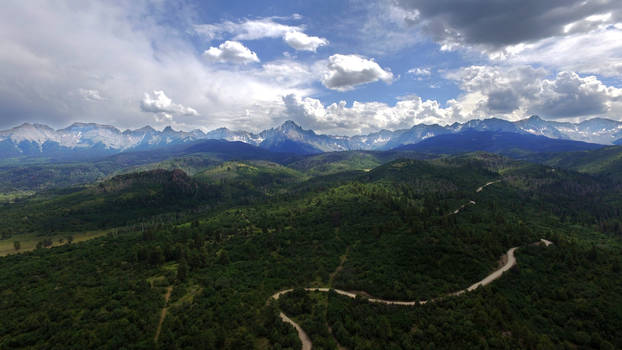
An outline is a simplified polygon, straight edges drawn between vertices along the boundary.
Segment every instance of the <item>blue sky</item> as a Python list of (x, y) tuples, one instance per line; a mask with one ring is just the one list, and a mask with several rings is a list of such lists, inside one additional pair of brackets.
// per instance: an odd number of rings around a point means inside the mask
[(26, 122), (37, 122), (60, 128), (77, 121), (111, 124), (123, 129), (145, 126), (211, 130), (223, 126), (254, 131), (272, 127), (288, 119), (323, 133), (351, 135), (385, 129), (407, 128), (419, 123), (446, 124), (493, 117), (515, 120), (537, 114), (546, 119), (578, 121), (598, 116), (622, 120), (622, 5), (619, 1), (537, 0), (477, 0), (461, 2), (447, 0), (231, 1), (138, 0), (134, 1), (28, 1), (6, 0), (0, 6), (0, 128), (8, 128)]

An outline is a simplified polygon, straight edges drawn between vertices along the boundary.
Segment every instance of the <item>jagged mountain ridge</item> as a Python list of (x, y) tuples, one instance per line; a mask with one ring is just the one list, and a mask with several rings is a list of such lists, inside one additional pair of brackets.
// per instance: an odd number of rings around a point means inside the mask
[(80, 155), (108, 155), (130, 150), (146, 150), (173, 144), (185, 143), (206, 138), (206, 134), (199, 130), (195, 130), (190, 132), (176, 131), (169, 126), (160, 132), (148, 126), (135, 130), (121, 131), (114, 126), (91, 123), (75, 123), (64, 129), (55, 130), (46, 125), (25, 123), (17, 127), (8, 130), (0, 131), (0, 156), (6, 157), (17, 156), (57, 156)]
[(122, 131), (113, 126), (90, 123), (75, 123), (64, 129), (55, 130), (46, 125), (25, 123), (20, 126), (0, 132), (0, 157), (33, 156), (51, 156), (85, 154), (92, 155), (107, 155), (133, 150), (147, 150), (174, 144), (181, 144), (206, 139), (217, 139), (242, 142), (273, 151), (306, 154), (333, 151), (360, 150), (387, 150), (410, 144), (415, 144), (430, 137), (461, 132), (468, 130), (530, 134), (554, 138), (605, 144), (612, 144), (622, 139), (622, 122), (606, 119), (596, 118), (577, 123), (548, 121), (536, 116), (514, 122), (496, 118), (455, 123), (447, 126), (418, 124), (411, 128), (392, 131), (382, 130), (366, 135), (358, 135), (349, 137), (318, 134), (312, 130), (305, 130), (293, 121), (287, 121), (279, 126), (256, 133), (219, 128), (205, 133), (198, 129), (190, 132), (178, 131), (168, 127), (161, 131), (156, 130), (149, 126), (134, 130)]

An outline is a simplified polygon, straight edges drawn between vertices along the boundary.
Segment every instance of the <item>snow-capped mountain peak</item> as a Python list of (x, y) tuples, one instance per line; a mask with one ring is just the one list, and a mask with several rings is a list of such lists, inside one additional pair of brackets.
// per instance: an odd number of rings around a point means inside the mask
[(31, 142), (37, 144), (39, 147), (48, 141), (57, 141), (58, 137), (53, 129), (48, 126), (41, 124), (25, 123), (21, 125), (5, 131), (0, 131), (0, 141), (6, 140), (10, 140), (14, 143), (18, 144), (24, 142)]
[(40, 155), (52, 152), (56, 154), (67, 152), (74, 152), (109, 154), (132, 150), (142, 150), (205, 139), (217, 139), (242, 142), (280, 152), (315, 153), (319, 152), (353, 150), (385, 150), (416, 143), (428, 138), (445, 134), (465, 132), (469, 130), (541, 135), (551, 138), (566, 139), (605, 144), (621, 143), (622, 137), (622, 122), (600, 118), (596, 118), (577, 123), (550, 121), (535, 115), (528, 118), (514, 122), (496, 118), (455, 123), (447, 126), (418, 124), (409, 129), (393, 130), (381, 130), (373, 133), (348, 137), (318, 134), (311, 130), (304, 129), (292, 120), (288, 120), (276, 127), (256, 133), (219, 128), (205, 133), (198, 129), (188, 132), (176, 131), (170, 125), (160, 132), (148, 125), (139, 129), (121, 131), (114, 126), (91, 123), (75, 123), (64, 129), (55, 130), (45, 125), (26, 123), (8, 130), (0, 131), (0, 156)]

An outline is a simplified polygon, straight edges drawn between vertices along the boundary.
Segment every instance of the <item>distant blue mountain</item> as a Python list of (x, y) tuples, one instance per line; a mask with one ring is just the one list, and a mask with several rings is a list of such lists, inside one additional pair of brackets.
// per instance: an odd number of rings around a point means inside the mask
[(180, 154), (205, 153), (210, 153), (224, 157), (225, 160), (230, 160), (235, 159), (239, 160), (246, 159), (254, 159), (273, 160), (282, 159), (290, 155), (298, 154), (295, 152), (276, 152), (238, 141), (212, 140), (201, 140), (190, 145), (180, 146), (175, 146), (174, 152)]
[(416, 144), (407, 145), (396, 148), (396, 150), (412, 150), (423, 153), (444, 154), (455, 154), (480, 151), (503, 154), (510, 156), (520, 156), (527, 153), (546, 152), (562, 152), (588, 150), (598, 149), (604, 146), (602, 145), (589, 143), (578, 141), (554, 139), (543, 136), (516, 133), (501, 131), (480, 131), (469, 129), (458, 133), (441, 135), (426, 139)]

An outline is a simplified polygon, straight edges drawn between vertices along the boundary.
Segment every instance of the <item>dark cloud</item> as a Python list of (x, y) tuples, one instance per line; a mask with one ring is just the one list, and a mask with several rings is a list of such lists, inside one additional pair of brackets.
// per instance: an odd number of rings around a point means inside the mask
[[(622, 1), (616, 0), (478, 0), (465, 1), (444, 0), (394, 0), (396, 5), (411, 12), (406, 19), (420, 26), (437, 41), (448, 44), (481, 45), (491, 49), (499, 49), (509, 45), (535, 41), (553, 36), (588, 31), (598, 24), (607, 23), (614, 23), (622, 17)], [(588, 16), (611, 13), (611, 17), (593, 21), (585, 20)], [(565, 26), (572, 23), (576, 24), (565, 31)], [(420, 15), (413, 19), (413, 11)]]
[(519, 99), (516, 93), (512, 90), (508, 89), (498, 90), (490, 92), (488, 96), (487, 106), (490, 111), (495, 112), (505, 113), (509, 113), (519, 108)]

